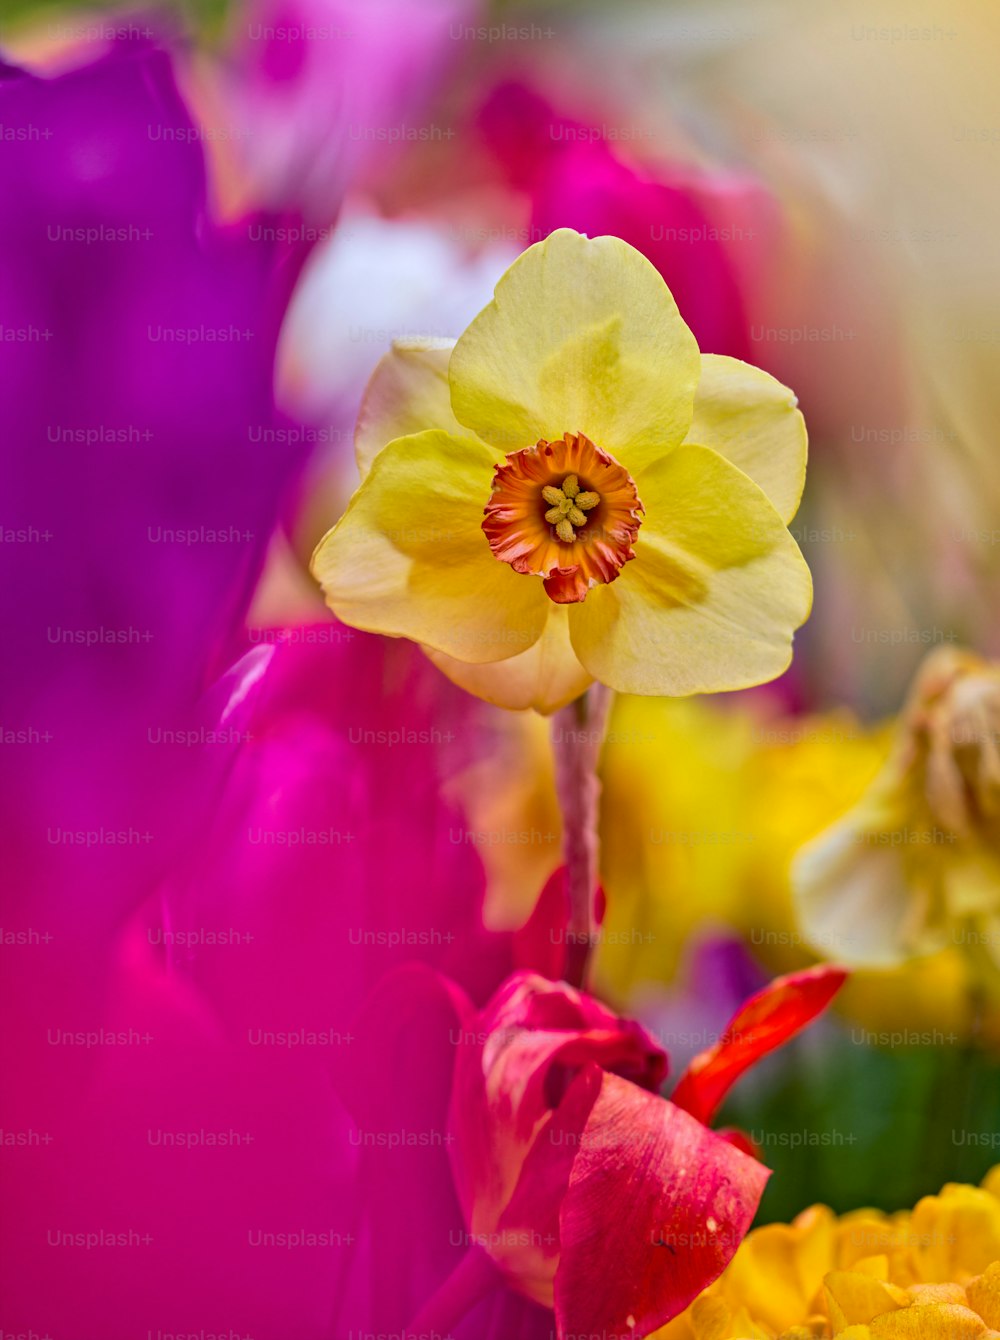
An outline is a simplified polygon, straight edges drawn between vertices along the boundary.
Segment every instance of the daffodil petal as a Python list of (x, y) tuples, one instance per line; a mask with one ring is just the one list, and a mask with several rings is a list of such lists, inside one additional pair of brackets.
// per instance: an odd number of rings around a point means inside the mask
[(979, 1276), (970, 1281), (966, 1289), (969, 1304), (983, 1319), (988, 1326), (994, 1329), (1000, 1329), (1000, 1262), (994, 1262)]
[(794, 394), (766, 372), (734, 358), (704, 353), (701, 357), (701, 375), (694, 404), (694, 418), (684, 441), (708, 447), (723, 455), (758, 484), (786, 524), (796, 513), (804, 486), (807, 454), (807, 431)]
[(748, 687), (777, 677), (790, 663), (793, 631), (807, 618), (811, 603), (811, 577), (802, 555), (777, 513), (755, 483), (715, 451), (686, 444), (657, 461), (636, 481), (646, 514), (635, 548), (636, 555), (613, 584), (592, 588), (584, 602), (570, 608), (571, 641), (582, 663), (598, 680), (621, 692), (675, 696)]
[(891, 968), (916, 955), (933, 953), (944, 948), (948, 936), (938, 914), (942, 900), (942, 876), (955, 858), (935, 850), (935, 831), (918, 809), (920, 796), (902, 764), (898, 751), (891, 756), (860, 801), (839, 820), (800, 849), (791, 868), (792, 888), (799, 922), (808, 943), (825, 955), (858, 967)]
[(838, 1332), (849, 1325), (869, 1323), (875, 1316), (899, 1310), (909, 1301), (905, 1293), (894, 1286), (857, 1271), (832, 1271), (823, 1279), (831, 1320)]
[(341, 520), (322, 540), (313, 555), (312, 568), (331, 608), (343, 622), (369, 631), (407, 637), (456, 658), (474, 662), (500, 661), (525, 651), (541, 637), (550, 607), (540, 580), (520, 575), (493, 557), (481, 528), (484, 502), (489, 498), (495, 454), (481, 442), (434, 430), (395, 440), (380, 452)]
[(799, 1236), (795, 1225), (775, 1223), (756, 1230), (741, 1245), (724, 1279), (729, 1287), (725, 1292), (735, 1307), (736, 1299), (745, 1307), (749, 1315), (768, 1326), (777, 1334), (782, 1333), (806, 1314), (810, 1302), (822, 1279), (822, 1274), (807, 1287), (795, 1265)]
[(541, 637), (529, 650), (501, 662), (486, 664), (469, 664), (428, 649), (427, 654), (436, 666), (453, 682), (465, 690), (498, 706), (515, 710), (532, 709), (547, 716), (581, 695), (594, 680), (580, 663), (570, 643), (566, 606), (551, 605), (548, 619)]
[(450, 367), (451, 397), (455, 415), (464, 426), (507, 453), (568, 433), (583, 433), (634, 473), (684, 438), (690, 424), (701, 363), (697, 345), (659, 273), (641, 254), (616, 237), (588, 238), (563, 228), (524, 252), (499, 281), (493, 301), (476, 317), (454, 347)]
[(871, 1320), (870, 1327), (872, 1340), (986, 1340), (990, 1333), (984, 1322), (970, 1310), (958, 1305), (926, 1306), (919, 1305), (879, 1315)]
[(802, 848), (792, 864), (792, 882), (798, 917), (806, 941), (819, 952), (853, 966), (891, 969), (910, 957), (905, 934), (911, 907), (911, 895), (900, 849), (880, 842), (878, 836), (851, 814)]
[(397, 340), (378, 363), (368, 383), (361, 405), (355, 431), (355, 452), (360, 474), (364, 478), (378, 452), (392, 440), (432, 429), (440, 429), (462, 437), (468, 436), (452, 413), (448, 380), (448, 365), (454, 340), (427, 339), (405, 341)]
[(988, 1190), (961, 1184), (946, 1184), (939, 1195), (924, 1197), (914, 1208), (912, 1219), (916, 1245), (914, 1251), (918, 1270), (922, 1279), (954, 1279), (957, 1271), (978, 1274), (1000, 1259), (1000, 1207)]

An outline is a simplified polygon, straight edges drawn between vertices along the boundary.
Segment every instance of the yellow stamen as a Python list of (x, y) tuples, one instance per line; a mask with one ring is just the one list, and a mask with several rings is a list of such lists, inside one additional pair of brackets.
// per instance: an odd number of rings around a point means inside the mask
[(600, 503), (600, 495), (592, 491), (581, 491), (578, 477), (572, 473), (564, 479), (561, 487), (547, 485), (542, 490), (542, 498), (551, 505), (544, 515), (547, 522), (555, 527), (556, 536), (565, 543), (572, 543), (576, 537), (575, 529), (584, 526), (588, 520), (586, 514)]

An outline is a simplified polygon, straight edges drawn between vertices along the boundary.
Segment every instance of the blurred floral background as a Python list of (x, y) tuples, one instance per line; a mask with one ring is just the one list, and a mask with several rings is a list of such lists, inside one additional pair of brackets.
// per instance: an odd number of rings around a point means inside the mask
[[(0, 21), (0, 223), (5, 425), (24, 446), (4, 466), (4, 745), (9, 934), (52, 934), (52, 944), (6, 938), (14, 1088), (5, 1129), (52, 1131), (57, 1148), (3, 1149), (19, 1225), (69, 1224), (95, 1199), (111, 1227), (146, 1226), (137, 1204), (156, 1204), (158, 1247), (123, 1281), (108, 1253), (80, 1253), (41, 1324), (68, 1336), (114, 1286), (114, 1316), (190, 1323), (210, 1305), (257, 1337), (338, 1334), (331, 1270), (290, 1251), (256, 1268), (241, 1239), (246, 1224), (326, 1226), (350, 1222), (348, 1178), (330, 1151), (350, 1123), (334, 1082), (338, 1048), (247, 1049), (255, 1030), (342, 1029), (385, 968), (415, 956), (448, 972), (481, 1004), (507, 969), (559, 855), (560, 823), (544, 718), (468, 699), (412, 645), (351, 632), (329, 615), (307, 565), (357, 483), (352, 438), (367, 379), (394, 339), (459, 336), (517, 253), (561, 226), (624, 238), (660, 270), (702, 349), (750, 361), (795, 390), (811, 436), (806, 496), (791, 528), (815, 577), (815, 607), (784, 677), (760, 689), (684, 700), (617, 698), (601, 748), (603, 920), (594, 980), (608, 1004), (639, 1019), (669, 1053), (675, 1076), (769, 977), (827, 960), (856, 970), (827, 1017), (740, 1083), (722, 1118), (750, 1133), (773, 1173), (757, 1223), (789, 1219), (810, 1204), (900, 1210), (951, 1181), (980, 1182), (1000, 1149), (1000, 508), (995, 426), (1000, 404), (1000, 101), (995, 72), (1000, 15), (974, 0), (708, 3), (277, 0), (100, 9), (9, 0)], [(257, 1143), (219, 1158), (152, 1151), (146, 1129), (245, 1126)], [(9, 1245), (17, 1325), (50, 1267), (25, 1233)], [(52, 1049), (41, 1040), (57, 1030), (147, 1030), (160, 1047)], [(154, 841), (81, 849), (51, 832), (149, 830)], [(232, 1284), (192, 1282), (204, 1251), (228, 1250)], [(411, 1211), (385, 1203), (381, 1231), (390, 1245)], [(179, 1236), (171, 1216), (200, 1204), (204, 1217)]]

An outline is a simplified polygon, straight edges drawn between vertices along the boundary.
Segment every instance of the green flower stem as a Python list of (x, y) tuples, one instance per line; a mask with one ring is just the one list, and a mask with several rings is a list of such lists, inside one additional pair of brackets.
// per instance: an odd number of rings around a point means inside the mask
[(611, 690), (596, 683), (578, 699), (552, 716), (552, 745), (555, 765), (556, 787), (562, 817), (564, 858), (569, 906), (565, 979), (572, 985), (585, 987), (590, 959), (595, 941), (595, 902), (599, 879), (599, 843), (598, 828), (600, 785), (597, 769), (612, 696)]

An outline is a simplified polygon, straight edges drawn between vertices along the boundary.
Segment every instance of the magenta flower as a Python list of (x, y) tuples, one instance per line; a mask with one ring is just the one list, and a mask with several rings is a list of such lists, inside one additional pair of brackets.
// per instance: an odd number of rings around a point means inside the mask
[[(1, 1251), (6, 1325), (76, 1339), (124, 1340), (150, 1329), (231, 1329), (259, 1340), (325, 1340), (338, 1309), (366, 1326), (389, 1304), (404, 1313), (426, 1296), (449, 1265), (447, 1234), (393, 1256), (358, 1240), (358, 1222), (393, 1222), (329, 1077), (332, 1058), (352, 1053), (351, 1026), (364, 993), (392, 966), (419, 953), (474, 991), (490, 992), (512, 967), (509, 940), (482, 930), (483, 863), (443, 785), (488, 746), (464, 699), (417, 652), (326, 625), (246, 649), (243, 619), (281, 505), (303, 462), (274, 413), (271, 391), (275, 337), (298, 256), (263, 240), (269, 230), (218, 226), (208, 210), (203, 151), (163, 50), (121, 45), (108, 57), (50, 80), (6, 68), (0, 81), (0, 122), (10, 131), (0, 154), (0, 383), (5, 425), (0, 481), (3, 732), (4, 1004), (15, 1024), (2, 1035), (3, 1127), (40, 1143), (7, 1167)], [(450, 1172), (431, 1181), (448, 1194), (429, 1203), (426, 1177), (411, 1164), (393, 1185), (395, 1213), (439, 1215), (449, 1204)], [(91, 1251), (74, 1245), (96, 1231), (122, 1235), (125, 1246)], [(446, 1103), (448, 1077), (428, 1097)]]
[[(223, 751), (165, 750), (162, 733), (205, 724), (197, 701), (224, 666), (254, 585), (280, 504), (303, 462), (279, 439), (270, 389), (275, 339), (294, 266), (273, 244), (250, 242), (247, 228), (221, 229), (208, 212), (204, 159), (164, 51), (124, 43), (109, 56), (52, 79), (8, 69), (0, 85), (0, 117), (7, 133), (0, 158), (0, 401), (5, 429), (0, 481), (6, 542), (0, 545), (0, 610), (7, 648), (0, 669), (4, 725), (24, 741), (2, 787), (10, 916), (37, 912), (43, 891), (83, 942), (100, 939), (117, 916), (138, 904), (200, 813), (196, 787), (212, 785)], [(61, 835), (98, 834), (87, 848)], [(106, 840), (117, 833), (139, 835), (133, 842)]]
[[(98, 61), (47, 79), (4, 66), (0, 78), (0, 388), (5, 437), (0, 462), (0, 607), (5, 649), (0, 668), (0, 713), (6, 766), (0, 788), (0, 838), (4, 853), (4, 1005), (13, 1025), (2, 1038), (5, 1084), (0, 1124), (40, 1143), (6, 1170), (3, 1250), (5, 1325), (68, 1336), (131, 1336), (179, 1315), (208, 1318), (220, 1298), (234, 1325), (245, 1285), (229, 1293), (200, 1268), (212, 1242), (243, 1244), (254, 1225), (302, 1210), (290, 1157), (279, 1201), (273, 1163), (250, 1160), (252, 1200), (239, 1163), (177, 1161), (155, 1133), (231, 1129), (258, 1134), (277, 1116), (238, 1049), (221, 1047), (214, 1013), (183, 978), (165, 976), (138, 910), (153, 907), (159, 931), (167, 885), (181, 883), (246, 729), (254, 675), (225, 672), (282, 502), (303, 462), (277, 429), (271, 390), (274, 343), (297, 257), (251, 238), (248, 225), (221, 228), (210, 213), (202, 149), (164, 50), (124, 42)], [(268, 1296), (303, 1285), (289, 1263), (258, 1274), (242, 1330), (267, 1322)], [(134, 1251), (78, 1251), (76, 1234), (121, 1232)]]
[(753, 315), (750, 288), (774, 270), (781, 241), (781, 213), (770, 192), (746, 174), (707, 172), (680, 164), (643, 171), (634, 162), (648, 145), (634, 126), (605, 126), (596, 108), (591, 122), (565, 115), (527, 84), (508, 82), (495, 89), (480, 112), (480, 125), (509, 182), (529, 197), (531, 241), (537, 241), (561, 227), (569, 227), (593, 237), (609, 234), (620, 237), (645, 255), (662, 274), (701, 350), (759, 362), (759, 350), (751, 346), (750, 323)]
[(248, 177), (252, 198), (270, 208), (303, 214), (307, 227), (322, 229), (334, 217), (348, 185), (359, 175), (381, 171), (410, 137), (442, 138), (450, 127), (429, 123), (426, 105), (444, 68), (463, 48), (456, 39), (477, 16), (480, 0), (368, 0), (363, 6), (348, 0), (254, 0), (234, 9), (230, 30), (230, 85), (232, 109), (243, 135), (232, 144)]

